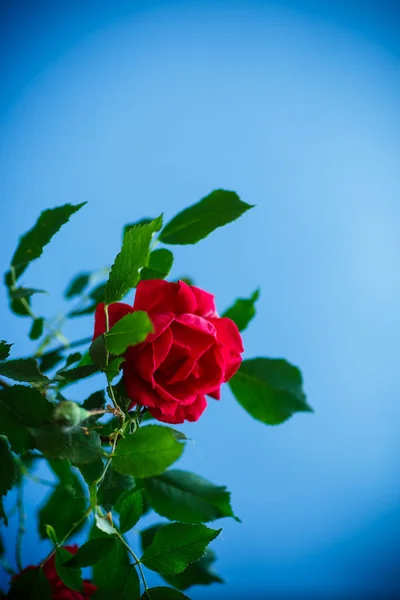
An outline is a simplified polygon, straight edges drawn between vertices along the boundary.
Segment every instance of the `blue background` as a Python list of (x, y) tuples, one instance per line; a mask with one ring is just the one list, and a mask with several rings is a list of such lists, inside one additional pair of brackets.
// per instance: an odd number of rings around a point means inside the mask
[[(66, 310), (61, 291), (78, 270), (93, 270), (111, 263), (120, 246), (123, 224), (164, 211), (167, 219), (219, 186), (237, 191), (244, 200), (258, 207), (194, 247), (177, 247), (173, 277), (192, 275), (198, 285), (215, 293), (219, 310), (261, 285), (257, 318), (243, 335), (247, 356), (285, 357), (302, 368), (308, 399), (316, 414), (302, 414), (273, 429), (251, 419), (235, 401), (227, 387), (220, 403), (212, 401), (199, 423), (183, 427), (193, 441), (179, 464), (231, 489), (235, 511), (244, 522), (223, 521), (224, 532), (213, 545), (219, 555), (218, 570), (229, 585), (189, 590), (194, 598), (395, 597), (398, 587), (400, 515), (399, 492), (399, 439), (400, 405), (398, 389), (400, 318), (400, 215), (398, 165), (400, 139), (398, 10), (390, 2), (218, 2), (3, 2), (1, 6), (0, 72), (1, 272), (5, 271), (20, 234), (31, 227), (42, 209), (69, 202), (89, 201), (23, 276), (26, 285), (45, 288), (51, 295), (34, 298), (34, 308), (51, 316)], [(29, 321), (8, 315), (5, 294), (0, 297), (1, 336), (14, 344), (14, 356), (27, 354)], [(46, 554), (47, 541), (39, 548), (36, 532), (27, 532), (23, 563), (35, 563)], [(71, 322), (66, 331), (71, 340), (92, 334), (91, 318)], [(43, 498), (43, 489), (31, 483), (26, 488), (28, 516)], [(72, 386), (70, 398), (81, 399), (94, 385)], [(7, 535), (13, 545), (16, 519), (12, 520)]]

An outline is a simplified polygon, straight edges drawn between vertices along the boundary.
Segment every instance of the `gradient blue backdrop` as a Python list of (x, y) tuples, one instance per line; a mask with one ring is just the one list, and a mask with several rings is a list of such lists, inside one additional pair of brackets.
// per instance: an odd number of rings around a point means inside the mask
[[(244, 335), (247, 356), (285, 357), (301, 366), (314, 415), (299, 415), (280, 427), (270, 428), (250, 419), (225, 388), (221, 403), (212, 402), (200, 422), (183, 428), (193, 440), (180, 464), (231, 488), (234, 507), (244, 524), (227, 521), (215, 547), (219, 556), (218, 570), (230, 585), (193, 589), (191, 598), (395, 597), (399, 560), (399, 439), (400, 405), (398, 389), (400, 320), (400, 216), (398, 166), (400, 132), (398, 11), (389, 2), (208, 2), (19, 2), (2, 0), (1, 9), (0, 70), (1, 272), (5, 271), (19, 235), (33, 224), (41, 209), (69, 202), (89, 201), (25, 274), (24, 283), (47, 289), (51, 295), (35, 299), (36, 310), (53, 314), (65, 310), (60, 292), (75, 272), (109, 265), (119, 248), (124, 223), (165, 211), (167, 218), (217, 187), (236, 190), (245, 201), (259, 206), (239, 220), (194, 247), (177, 248), (173, 276), (192, 275), (198, 285), (214, 292), (221, 311), (238, 295), (247, 295), (261, 284), (262, 293), (257, 318)], [(14, 356), (28, 352), (27, 320), (7, 315), (6, 296), (0, 296), (1, 337), (15, 343)], [(23, 562), (36, 562), (48, 549), (46, 541), (39, 552), (37, 533), (27, 532)], [(91, 318), (73, 322), (67, 330), (71, 339), (91, 334)], [(42, 489), (33, 484), (26, 487), (29, 514), (42, 498)], [(71, 397), (77, 399), (93, 387), (71, 388)], [(15, 535), (14, 519), (7, 535)]]

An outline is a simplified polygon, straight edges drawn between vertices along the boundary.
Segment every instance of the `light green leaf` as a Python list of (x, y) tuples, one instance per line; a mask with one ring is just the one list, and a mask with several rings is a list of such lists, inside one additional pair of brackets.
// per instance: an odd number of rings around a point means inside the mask
[(0, 375), (4, 376), (19, 382), (42, 383), (48, 383), (49, 379), (40, 372), (37, 361), (31, 357), (26, 359), (22, 359), (8, 360), (0, 363)]
[(106, 517), (100, 517), (99, 515), (95, 515), (95, 522), (98, 529), (107, 534), (110, 535), (117, 533), (117, 531)]
[(85, 290), (89, 283), (91, 274), (89, 273), (81, 273), (76, 275), (69, 284), (65, 292), (65, 298), (68, 299), (78, 296)]
[(80, 547), (75, 555), (66, 563), (69, 567), (74, 568), (80, 567), (81, 568), (91, 566), (98, 562), (100, 560), (104, 558), (114, 550), (118, 544), (118, 540), (110, 537), (107, 537), (94, 540), (94, 539), (88, 541)]
[(174, 259), (173, 253), (169, 249), (160, 248), (162, 249), (157, 249), (151, 252), (149, 260), (148, 266), (143, 268), (140, 274), (141, 280), (158, 279), (163, 279), (170, 273)]
[(149, 258), (150, 244), (153, 234), (162, 227), (162, 215), (150, 223), (141, 225), (137, 225), (133, 227), (125, 234), (121, 251), (117, 256), (111, 269), (106, 289), (105, 300), (107, 304), (121, 300), (129, 290), (136, 286), (140, 278), (139, 271), (142, 267), (146, 266)]
[(175, 590), (175, 589), (162, 586), (151, 588), (147, 589), (145, 593), (142, 595), (140, 600), (190, 600), (188, 597), (179, 591)]
[(71, 558), (71, 553), (63, 548), (58, 548), (55, 555), (55, 565), (57, 573), (60, 578), (67, 587), (75, 591), (80, 592), (83, 590), (83, 585), (82, 574), (80, 568), (72, 568), (66, 564)]
[(253, 206), (241, 201), (239, 197), (235, 192), (220, 189), (214, 191), (197, 203), (184, 210), (174, 217), (162, 230), (159, 239), (166, 244), (193, 244), (208, 236), (214, 230), (235, 220)]
[(311, 408), (306, 402), (306, 397), (303, 391), (301, 373), (299, 369), (284, 360), (280, 359), (254, 358), (243, 362), (239, 370), (230, 381), (229, 384), (236, 399), (251, 416), (264, 423), (274, 425), (284, 422), (296, 412), (313, 412)]
[(224, 486), (217, 486), (203, 478), (190, 472), (178, 470), (171, 470), (154, 477), (144, 479), (143, 484), (152, 508), (161, 515), (169, 519), (189, 523), (198, 523), (211, 521), (223, 517), (232, 517), (236, 519), (230, 503), (230, 494)]
[(46, 535), (55, 546), (59, 545), (58, 544), (58, 542), (55, 530), (54, 529), (51, 525), (47, 524), (44, 525)]
[(221, 316), (229, 318), (235, 322), (239, 330), (239, 331), (243, 331), (256, 314), (255, 303), (259, 298), (260, 293), (258, 288), (249, 298), (238, 298), (233, 305), (225, 311), (225, 313)]
[(121, 533), (125, 533), (133, 528), (139, 520), (142, 514), (143, 508), (142, 490), (130, 490), (123, 493), (118, 502), (116, 509), (120, 516), (119, 527)]
[(18, 471), (15, 460), (9, 448), (8, 442), (4, 437), (0, 436), (0, 496), (6, 495), (9, 490), (11, 490), (18, 477)]
[(171, 575), (180, 573), (186, 569), (191, 563), (200, 559), (203, 555), (208, 544), (218, 536), (222, 529), (214, 530), (209, 528), (204, 525), (193, 525), (178, 523), (172, 523), (161, 528), (156, 534), (152, 543), (144, 552), (141, 561), (148, 568), (162, 574)]
[(19, 385), (15, 385), (0, 390), (0, 434), (4, 434), (8, 437), (12, 450), (17, 453), (22, 453), (28, 449), (33, 442), (33, 439), (28, 427), (40, 426), (44, 422), (50, 419), (53, 411), (53, 406), (39, 391), (29, 387)]
[(114, 469), (121, 473), (131, 475), (134, 477), (148, 477), (156, 475), (162, 472), (178, 459), (183, 451), (183, 445), (176, 440), (173, 431), (169, 428), (156, 425), (151, 425), (141, 428), (133, 435), (129, 435), (119, 443), (115, 452), (113, 462)]
[(108, 351), (114, 355), (120, 355), (124, 353), (128, 347), (136, 345), (145, 340), (149, 333), (153, 332), (153, 325), (147, 313), (143, 311), (136, 311), (121, 318), (105, 335), (105, 344)]
[[(46, 525), (51, 525), (55, 531), (57, 538), (62, 539), (74, 524), (80, 520), (86, 508), (85, 492), (77, 476), (73, 473), (68, 485), (61, 481), (57, 486), (46, 498), (38, 513), (38, 525), (40, 537), (43, 538), (47, 537)], [(84, 524), (83, 522), (80, 527), (75, 530), (78, 531)]]
[(83, 207), (85, 203), (75, 205), (68, 204), (43, 211), (40, 216), (34, 227), (21, 237), (17, 248), (12, 259), (11, 264), (15, 271), (16, 280), (20, 277), (30, 262), (40, 257), (42, 253), (44, 246), (48, 244), (52, 238), (69, 219), (71, 215)]
[(26, 570), (16, 578), (12, 579), (11, 586), (8, 596), (9, 600), (52, 600), (52, 591), (48, 580), (41, 568), (36, 567), (32, 569)]
[(29, 338), (32, 340), (36, 340), (40, 338), (42, 336), (44, 327), (44, 318), (37, 318), (33, 320), (30, 332), (29, 333)]
[(11, 348), (13, 344), (9, 344), (3, 340), (1, 341), (0, 342), (0, 360), (4, 360), (8, 358), (10, 351)]

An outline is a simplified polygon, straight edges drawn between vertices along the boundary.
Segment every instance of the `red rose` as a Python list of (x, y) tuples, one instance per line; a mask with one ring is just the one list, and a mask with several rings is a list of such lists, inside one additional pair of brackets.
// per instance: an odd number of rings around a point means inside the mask
[[(220, 386), (234, 375), (241, 364), (242, 340), (236, 324), (228, 318), (220, 318), (216, 312), (213, 295), (194, 286), (190, 286), (183, 282), (173, 283), (162, 280), (145, 280), (138, 284), (133, 307), (123, 303), (110, 304), (108, 310), (110, 328), (124, 316), (137, 310), (147, 311), (155, 329), (144, 342), (127, 350), (123, 367), (124, 382), (128, 395), (132, 400), (131, 408), (137, 403), (148, 408), (151, 414), (158, 420), (174, 424), (198, 420), (207, 405), (205, 394), (220, 399)], [(96, 309), (94, 339), (106, 331), (104, 304), (100, 304)]]
[[(55, 557), (54, 555), (48, 560), (47, 560), (43, 567), (43, 571), (50, 584), (53, 600), (90, 600), (91, 597), (97, 589), (97, 587), (88, 581), (84, 580), (84, 588), (82, 593), (72, 590), (63, 583), (57, 573), (55, 565)], [(77, 544), (72, 546), (66, 546), (63, 548), (72, 554), (76, 554), (78, 548)], [(39, 567), (29, 566), (14, 578), (16, 578), (28, 570), (35, 569)]]

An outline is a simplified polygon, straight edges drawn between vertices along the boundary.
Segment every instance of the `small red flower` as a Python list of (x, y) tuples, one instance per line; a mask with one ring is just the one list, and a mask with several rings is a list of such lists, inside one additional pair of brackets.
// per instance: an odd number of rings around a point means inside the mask
[[(124, 316), (137, 310), (147, 311), (155, 329), (144, 342), (127, 350), (123, 367), (124, 382), (133, 407), (137, 404), (147, 407), (152, 415), (158, 420), (173, 424), (198, 420), (207, 405), (205, 394), (219, 400), (221, 384), (228, 381), (236, 372), (241, 364), (243, 348), (241, 336), (236, 325), (231, 319), (219, 317), (216, 311), (213, 295), (201, 289), (183, 282), (173, 283), (162, 280), (145, 280), (138, 284), (133, 307), (123, 303), (112, 303), (108, 308), (110, 328)], [(99, 304), (96, 310), (94, 339), (106, 331), (104, 304)]]

